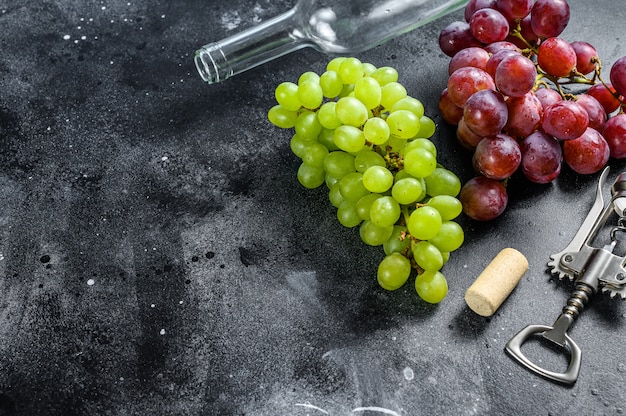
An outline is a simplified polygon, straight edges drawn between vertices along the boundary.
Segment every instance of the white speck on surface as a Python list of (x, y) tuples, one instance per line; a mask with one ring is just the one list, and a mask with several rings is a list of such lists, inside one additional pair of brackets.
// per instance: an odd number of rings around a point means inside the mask
[(165, 335), (165, 331), (166, 333), (165, 329), (161, 329), (160, 331), (160, 335)]
[(231, 11), (233, 12), (229, 12), (222, 14), (221, 19), (221, 23), (224, 28), (228, 30), (233, 30), (237, 28), (240, 24), (241, 23), (241, 19), (237, 11)]
[(414, 372), (410, 367), (406, 367), (403, 371), (403, 374), (406, 380), (410, 381), (414, 379)]
[(95, 283), (94, 279), (88, 279), (87, 281), (87, 285), (92, 286), (95, 284)]
[(370, 411), (373, 412), (378, 412), (384, 414), (395, 416), (400, 416), (398, 413), (392, 410), (380, 407), (372, 406), (368, 407), (359, 407), (352, 410), (353, 413), (360, 412)]
[(295, 406), (304, 407), (310, 409), (316, 410), (324, 414), (329, 415), (329, 413), (323, 409), (319, 407), (313, 405), (309, 403), (296, 403)]
[(68, 40), (72, 37), (68, 34), (67, 34), (63, 36), (64, 41), (65, 40)]

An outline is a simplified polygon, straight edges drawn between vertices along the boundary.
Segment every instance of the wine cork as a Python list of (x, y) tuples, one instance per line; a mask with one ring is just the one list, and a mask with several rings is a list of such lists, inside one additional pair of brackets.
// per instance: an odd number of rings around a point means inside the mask
[(529, 267), (528, 262), (524, 255), (518, 251), (512, 248), (505, 248), (499, 252), (467, 290), (465, 294), (465, 300), (468, 306), (477, 314), (487, 317), (492, 316), (517, 285)]

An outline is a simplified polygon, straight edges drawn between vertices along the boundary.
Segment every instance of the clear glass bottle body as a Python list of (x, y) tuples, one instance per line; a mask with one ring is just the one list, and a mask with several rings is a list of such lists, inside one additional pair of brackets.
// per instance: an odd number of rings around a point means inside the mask
[(196, 51), (194, 57), (197, 69), (203, 80), (209, 83), (217, 83), (237, 74), (304, 47), (311, 47), (321, 52), (333, 55), (345, 55), (359, 53), (379, 45), (397, 36), (415, 29), (440, 17), (465, 6), (467, 0), (300, 0), (292, 9), (272, 19), (222, 40), (208, 44)]

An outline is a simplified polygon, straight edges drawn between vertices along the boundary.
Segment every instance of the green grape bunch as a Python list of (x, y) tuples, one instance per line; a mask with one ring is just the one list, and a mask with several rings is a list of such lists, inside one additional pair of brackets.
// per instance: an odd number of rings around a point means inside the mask
[(437, 129), (434, 121), (424, 114), (424, 106), (419, 100), (409, 95), (406, 89), (398, 80), (398, 71), (389, 66), (377, 67), (353, 57), (337, 57), (329, 61), (321, 75), (311, 71), (302, 74), (296, 82), (282, 82), (275, 89), (276, 105), (268, 110), (268, 119), (274, 126), (295, 131), (290, 142), (291, 152), (302, 160), (297, 172), (298, 183), (309, 189), (327, 186), (330, 203), (335, 207), (339, 223), (346, 227), (358, 229), (361, 240), (369, 246), (382, 246), (384, 254), (377, 271), (377, 281), (384, 290), (395, 290), (405, 285), (411, 275), (415, 274), (415, 289), (420, 298), (429, 303), (438, 303), (446, 297), (448, 290), (447, 280), (441, 272), (451, 253), (463, 245), (464, 235), (462, 227), (455, 220), (462, 212), (462, 204), (457, 197), (461, 189), (461, 182), (455, 174), (438, 163), (436, 146), (430, 139)]

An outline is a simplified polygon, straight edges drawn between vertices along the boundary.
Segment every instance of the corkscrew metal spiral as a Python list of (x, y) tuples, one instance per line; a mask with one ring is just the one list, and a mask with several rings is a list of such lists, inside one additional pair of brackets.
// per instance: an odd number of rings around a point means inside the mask
[[(538, 325), (529, 325), (516, 334), (506, 345), (505, 350), (522, 365), (531, 371), (548, 379), (566, 384), (575, 384), (581, 368), (582, 351), (567, 333), (592, 296), (600, 290), (612, 298), (619, 295), (622, 299), (626, 298), (626, 257), (621, 257), (613, 253), (618, 241), (618, 234), (626, 231), (626, 172), (620, 173), (611, 187), (611, 200), (605, 205), (602, 190), (609, 172), (607, 167), (602, 173), (598, 182), (595, 201), (583, 223), (569, 245), (562, 251), (550, 256), (551, 260), (548, 265), (552, 273), (562, 279), (567, 276), (571, 280), (575, 280), (575, 287), (560, 315), (552, 326)], [(521, 350), (523, 344), (533, 336), (540, 336), (556, 345), (569, 354), (569, 365), (563, 373), (554, 372), (541, 367), (530, 360)], [(605, 227), (609, 218), (617, 215), (617, 220), (609, 232), (610, 242), (599, 248), (591, 245), (601, 229)]]

